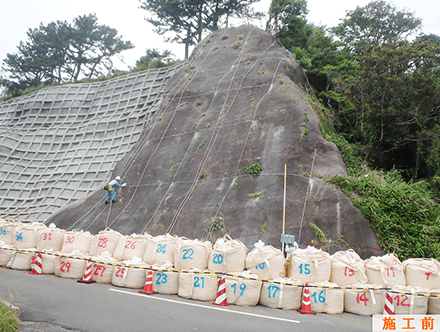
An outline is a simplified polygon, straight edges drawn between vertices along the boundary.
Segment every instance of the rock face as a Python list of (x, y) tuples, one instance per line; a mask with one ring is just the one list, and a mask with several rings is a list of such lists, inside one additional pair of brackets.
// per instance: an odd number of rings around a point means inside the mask
[[(260, 237), (265, 243), (279, 246), (283, 223), (284, 170), (287, 166), (285, 234), (294, 234), (303, 246), (317, 239), (311, 227), (312, 222), (326, 233), (328, 239), (337, 240), (342, 234), (350, 245), (362, 248), (360, 254), (365, 257), (380, 254), (375, 236), (361, 212), (335, 187), (321, 180), (316, 175), (346, 175), (344, 163), (335, 145), (323, 139), (319, 129), (319, 119), (307, 101), (308, 84), (304, 72), (285, 50), (269, 35), (250, 25), (215, 32), (199, 44), (189, 59), (175, 67), (163, 70), (167, 78), (150, 108), (142, 108), (145, 113), (143, 130), (135, 143), (126, 145), (126, 152), (119, 151), (118, 157), (122, 157), (114, 167), (113, 176), (120, 175), (127, 186), (118, 192), (117, 203), (104, 205), (105, 194), (100, 185), (109, 179), (108, 174), (93, 187), (94, 193), (85, 192), (73, 205), (62, 209), (46, 219), (46, 223), (54, 222), (59, 228), (88, 230), (95, 234), (108, 226), (124, 234), (147, 232), (153, 235), (168, 233), (194, 238), (203, 237), (214, 220), (225, 226), (228, 234), (251, 247)], [(262, 171), (258, 175), (246, 173), (246, 167), (257, 163), (261, 165)], [(111, 163), (118, 158), (104, 158)], [(78, 179), (78, 186), (82, 186), (84, 179)], [(332, 251), (346, 248), (333, 246)], [(122, 111), (117, 119), (125, 119)], [(125, 132), (121, 126), (116, 132)]]

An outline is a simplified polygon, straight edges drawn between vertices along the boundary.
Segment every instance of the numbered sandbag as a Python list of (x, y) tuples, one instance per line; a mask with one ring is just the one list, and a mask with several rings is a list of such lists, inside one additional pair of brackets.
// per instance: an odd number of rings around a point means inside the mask
[(130, 260), (124, 261), (121, 264), (126, 266), (118, 266), (114, 268), (112, 279), (112, 284), (116, 286), (128, 288), (139, 289), (144, 287), (146, 280), (146, 274), (148, 270), (148, 265), (142, 262), (141, 258), (135, 257)]
[(307, 249), (296, 249), (289, 257), (288, 262), (288, 267), (289, 277), (299, 281), (301, 283), (305, 283), (329, 281), (331, 270), (331, 265), (330, 254), (314, 247), (308, 246)]
[(180, 242), (180, 238), (168, 234), (164, 235), (160, 235), (155, 237), (150, 237), (147, 241), (145, 252), (143, 256), (143, 261), (150, 265), (156, 264), (156, 265), (163, 261), (167, 261), (172, 263), (174, 266), (174, 256)]
[(222, 272), (224, 273), (233, 272), (235, 273), (244, 271), (245, 267), (246, 257), (248, 250), (247, 248), (240, 240), (232, 239), (229, 235), (225, 234), (223, 238), (219, 238), (215, 243), (214, 247), (211, 252), (208, 264), (208, 269), (212, 272)]
[(160, 264), (152, 266), (156, 269), (153, 273), (153, 291), (162, 294), (174, 295), (178, 293), (179, 285), (179, 272), (172, 272), (173, 264), (167, 261), (162, 261)]
[(310, 284), (309, 290), (310, 294), (311, 302), (311, 309), (313, 312), (317, 312), (329, 314), (341, 314), (344, 310), (344, 290), (336, 288), (334, 288), (339, 286), (335, 283), (327, 282), (318, 283)]
[(370, 284), (379, 284), (385, 287), (390, 287), (398, 285), (402, 286), (406, 286), (406, 281), (404, 272), (403, 265), (397, 257), (393, 254), (387, 254), (381, 257), (373, 256), (366, 260), (365, 260), (364, 264), (369, 285)]
[(259, 303), (262, 305), (272, 308), (277, 308), (285, 310), (297, 310), (301, 308), (302, 298), (302, 287), (296, 286), (300, 284), (300, 282), (291, 278), (274, 278), (275, 283), (268, 282), (264, 282), (262, 286), (261, 291)]
[(14, 231), (14, 235), (13, 239), (14, 245), (17, 249), (22, 249), (37, 248), (39, 239), (39, 232), (48, 228), (42, 223), (33, 222), (35, 223), (22, 223), (16, 227), (15, 227)]
[(111, 256), (110, 252), (104, 252), (100, 255), (93, 256), (91, 257), (92, 263), (92, 280), (98, 283), (111, 283), (113, 277), (114, 271), (117, 267), (113, 265), (118, 263), (117, 259)]
[(70, 253), (76, 250), (83, 253), (89, 253), (90, 249), (91, 241), (94, 237), (93, 235), (88, 232), (74, 230), (72, 231), (68, 231), (63, 234), (63, 245), (60, 252), (66, 253)]
[(336, 283), (340, 286), (351, 286), (357, 283), (367, 283), (367, 277), (365, 273), (365, 269), (364, 262), (354, 250), (350, 249), (345, 251), (339, 251), (335, 253), (331, 256), (331, 275), (330, 282)]
[[(393, 299), (393, 304), (396, 315), (425, 315), (428, 310), (428, 297), (424, 296), (424, 294), (429, 294), (429, 291), (427, 289), (423, 289), (419, 287), (401, 286), (395, 286), (391, 288), (390, 296), (391, 295)], [(393, 292), (408, 293), (408, 294), (398, 294)], [(412, 294), (416, 293), (420, 295), (409, 295), (410, 292)]]
[(21, 222), (7, 221), (3, 219), (0, 219), (0, 240), (1, 242), (2, 240), (5, 245), (14, 245), (14, 239), (15, 235), (14, 231), (17, 226), (21, 225)]
[[(90, 248), (90, 255), (94, 256), (96, 255), (100, 255), (104, 252), (108, 252), (113, 255), (118, 245), (119, 241), (123, 236), (122, 234), (116, 231), (109, 228), (104, 229), (106, 230), (101, 231), (95, 236), (92, 238)], [(135, 256), (138, 257), (143, 257), (141, 256)]]
[(147, 239), (146, 235), (139, 235), (135, 233), (129, 236), (123, 236), (119, 239), (118, 244), (115, 250), (113, 255), (116, 259), (121, 260), (129, 260), (135, 257), (143, 257), (145, 252), (147, 243)]
[(261, 279), (267, 280), (271, 280), (280, 277), (285, 277), (285, 265), (286, 261), (283, 254), (281, 250), (277, 249), (272, 246), (265, 245), (260, 239), (258, 242), (254, 244), (254, 249), (250, 252), (248, 254), (246, 258), (246, 269), (251, 271), (253, 274), (257, 274)]
[(428, 307), (427, 314), (436, 314), (436, 315), (440, 314), (440, 289), (436, 289), (438, 290), (431, 290), (430, 293), (431, 297), (429, 297), (428, 302)]
[(48, 228), (40, 231), (39, 234), (39, 239), (37, 249), (40, 251), (47, 249), (48, 250), (60, 251), (63, 245), (64, 235), (65, 231), (58, 228), (56, 228), (55, 224), (51, 223)]
[(176, 269), (181, 270), (187, 270), (191, 268), (195, 268), (201, 270), (207, 269), (208, 265), (208, 261), (212, 250), (212, 246), (211, 242), (207, 241), (203, 242), (198, 240), (190, 240), (183, 237), (175, 251), (174, 258), (174, 265)]
[(254, 306), (258, 304), (262, 285), (262, 281), (254, 280), (259, 278), (259, 276), (255, 274), (252, 274), (248, 271), (244, 271), (233, 276), (226, 275), (225, 279), (227, 303), (243, 306)]
[(216, 298), (218, 290), (218, 276), (214, 274), (203, 274), (199, 273), (201, 270), (195, 268), (191, 268), (191, 269), (184, 272), (179, 273), (179, 283), (178, 296), (191, 299), (203, 301), (214, 301)]
[(365, 288), (380, 288), (380, 285), (372, 285), (359, 283), (354, 285), (360, 289), (344, 289), (344, 311), (360, 315), (368, 316), (377, 315), (382, 315), (384, 309), (386, 293), (386, 290), (372, 289), (362, 289)]
[(0, 241), (0, 266), (6, 266), (9, 260), (13, 258), (13, 255), (15, 247), (12, 245), (7, 245)]
[(412, 258), (403, 262), (404, 269), (407, 286), (418, 287), (431, 290), (438, 289), (440, 288), (440, 264), (437, 260), (433, 259), (417, 258)]
[(69, 257), (64, 257), (60, 256), (57, 260), (54, 261), (54, 274), (62, 278), (77, 279), (83, 279), (85, 271), (87, 265), (87, 261), (89, 257), (87, 254), (79, 252), (80, 251), (76, 250), (66, 255)]
[(31, 270), (31, 267), (32, 257), (34, 253), (32, 251), (28, 252), (23, 252), (15, 251), (8, 261), (6, 266), (11, 269), (20, 270)]
[(42, 272), (45, 274), (55, 274), (55, 265), (59, 262), (59, 258), (58, 254), (60, 254), (60, 252), (49, 249), (43, 249), (42, 252)]

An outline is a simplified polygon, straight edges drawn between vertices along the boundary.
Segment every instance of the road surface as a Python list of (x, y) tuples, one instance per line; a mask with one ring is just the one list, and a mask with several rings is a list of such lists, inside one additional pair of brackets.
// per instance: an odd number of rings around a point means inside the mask
[[(151, 296), (139, 294), (138, 290), (121, 288), (106, 284), (83, 284), (71, 279), (60, 278), (53, 275), (30, 275), (28, 271), (11, 270), (3, 267), (0, 270), (0, 296), (20, 308), (21, 312), (20, 319), (24, 322), (18, 331), (25, 331), (26, 325), (30, 326), (28, 331), (38, 332), (37, 325), (31, 326), (31, 322), (41, 322), (41, 331), (65, 331), (64, 329), (89, 332), (100, 331), (156, 331), (160, 332), (171, 331), (205, 331), (214, 332), (237, 331), (263, 332), (282, 331), (311, 331), (315, 332), (336, 331), (371, 331), (372, 318), (344, 313), (340, 315), (318, 314), (314, 316), (301, 315), (296, 312), (268, 308), (263, 306), (243, 307), (232, 305), (225, 307), (214, 306), (210, 303), (185, 299), (180, 297), (157, 294)], [(49, 330), (49, 326), (58, 326), (59, 330)]]

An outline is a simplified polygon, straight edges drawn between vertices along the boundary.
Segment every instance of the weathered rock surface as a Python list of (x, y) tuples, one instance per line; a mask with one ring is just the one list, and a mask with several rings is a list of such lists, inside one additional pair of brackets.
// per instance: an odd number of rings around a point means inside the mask
[[(283, 223), (283, 202), (284, 168), (287, 164), (286, 224), (285, 233), (295, 235), (303, 246), (316, 238), (310, 224), (314, 223), (327, 234), (328, 239), (337, 240), (342, 234), (350, 245), (363, 248), (360, 252), (363, 257), (380, 254), (376, 238), (363, 214), (337, 189), (316, 176), (346, 174), (344, 163), (335, 145), (323, 139), (319, 129), (319, 119), (307, 101), (308, 84), (304, 72), (285, 50), (268, 34), (249, 25), (220, 31), (209, 36), (197, 47), (189, 59), (175, 68), (154, 107), (155, 117), (146, 122), (139, 139), (115, 166), (113, 176), (120, 175), (127, 184), (118, 194), (118, 203), (104, 205), (105, 190), (95, 186), (96, 191), (78, 199), (76, 203), (51, 216), (46, 222), (54, 222), (59, 228), (88, 230), (95, 234), (108, 226), (124, 234), (147, 232), (153, 235), (168, 233), (194, 238), (201, 237), (213, 218), (223, 218), (227, 233), (250, 246), (260, 238), (266, 243), (279, 246)], [(246, 165), (260, 163), (263, 171), (258, 175), (250, 175), (245, 172)], [(304, 174), (312, 172), (311, 180)], [(331, 250), (340, 250), (346, 247), (335, 247)]]

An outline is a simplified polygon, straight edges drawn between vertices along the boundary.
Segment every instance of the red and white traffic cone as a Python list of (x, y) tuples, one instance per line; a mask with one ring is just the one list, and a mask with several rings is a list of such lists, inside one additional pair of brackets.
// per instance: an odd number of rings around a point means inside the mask
[(225, 277), (225, 275), (223, 274), (219, 284), (218, 292), (216, 300), (212, 303), (213, 305), (222, 306), (227, 306), (231, 305), (227, 302), (226, 292)]
[(28, 273), (30, 274), (35, 275), (41, 275), (45, 274), (42, 271), (42, 258), (41, 253), (37, 252), (33, 257), (32, 255), (32, 271)]
[(153, 279), (152, 266), (150, 266), (146, 280), (144, 288), (141, 292), (140, 290), (139, 293), (149, 295), (155, 294), (154, 290), (153, 292), (153, 287), (152, 282), (153, 284)]
[(383, 313), (383, 315), (395, 315), (395, 312), (393, 303), (393, 299), (390, 293), (387, 291), (384, 308)]
[(311, 300), (309, 288), (308, 285), (307, 281), (304, 287), (303, 294), (302, 306), (300, 310), (298, 311), (300, 314), (315, 315), (311, 308)]
[(90, 284), (90, 283), (94, 283), (97, 281), (93, 281), (92, 278), (92, 262), (90, 258), (89, 258), (87, 263), (84, 275), (82, 280), (79, 280), (76, 282)]

